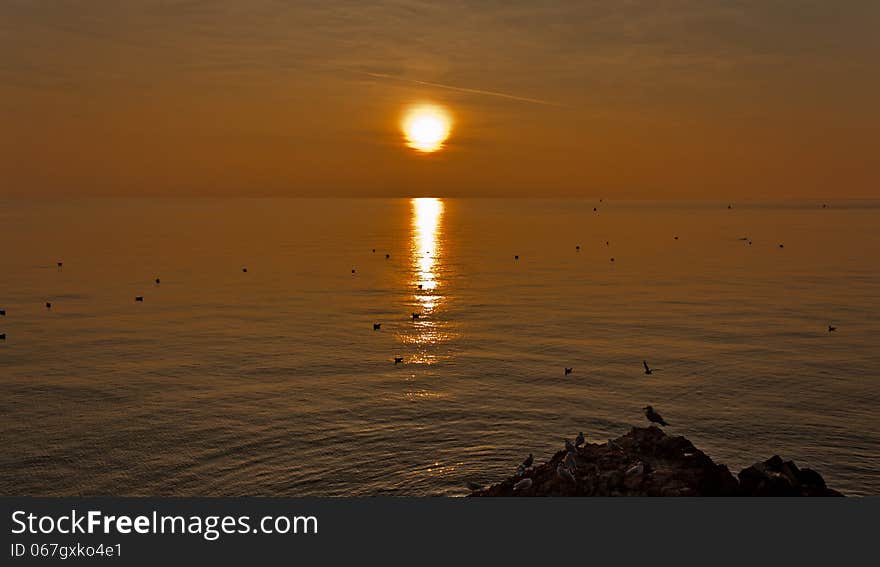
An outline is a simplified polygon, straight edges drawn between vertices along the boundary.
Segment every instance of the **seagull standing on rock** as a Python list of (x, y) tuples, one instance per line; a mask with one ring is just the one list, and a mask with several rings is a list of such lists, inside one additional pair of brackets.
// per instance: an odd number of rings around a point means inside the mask
[(584, 432), (579, 432), (578, 436), (576, 438), (574, 443), (575, 447), (579, 447), (585, 443), (585, 437), (583, 433)]
[(571, 471), (575, 471), (577, 468), (577, 464), (573, 453), (568, 453), (565, 458), (563, 462), (566, 468)]
[(575, 485), (578, 484), (573, 474), (560, 462), (557, 466), (556, 472), (558, 477)]
[(644, 408), (644, 412), (647, 419), (652, 423), (656, 423), (662, 426), (668, 426), (668, 423), (664, 420), (660, 414), (655, 411), (651, 405), (649, 405)]

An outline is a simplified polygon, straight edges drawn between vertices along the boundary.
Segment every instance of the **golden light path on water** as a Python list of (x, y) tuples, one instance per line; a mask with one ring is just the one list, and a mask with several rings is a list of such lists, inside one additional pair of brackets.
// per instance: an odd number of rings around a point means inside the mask
[(413, 198), (411, 202), (413, 211), (412, 222), (412, 257), (415, 276), (416, 298), (421, 304), (424, 315), (430, 315), (441, 298), (436, 292), (439, 283), (436, 263), (440, 258), (439, 241), (440, 226), (443, 212), (443, 202), (435, 198)]
[[(414, 291), (414, 312), (420, 313), (421, 317), (413, 322), (417, 327), (417, 331), (411, 338), (411, 342), (422, 346), (435, 345), (443, 340), (439, 322), (433, 318), (443, 299), (440, 290), (442, 286), (440, 264), (442, 257), (442, 223), (444, 208), (442, 200), (435, 198), (412, 198), (411, 203), (412, 210), (411, 239), (412, 284)], [(418, 361), (430, 364), (434, 357), (423, 352)]]

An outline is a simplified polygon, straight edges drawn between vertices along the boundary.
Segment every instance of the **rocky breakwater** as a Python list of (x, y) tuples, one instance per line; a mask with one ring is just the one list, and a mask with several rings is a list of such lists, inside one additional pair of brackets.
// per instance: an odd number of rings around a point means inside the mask
[(717, 464), (685, 437), (667, 435), (659, 428), (653, 426), (645, 428), (634, 428), (624, 436), (600, 444), (590, 443), (560, 451), (545, 463), (520, 469), (515, 475), (497, 484), (472, 491), (471, 496), (784, 496), (843, 496), (838, 492), (827, 487), (820, 474), (809, 468), (800, 469), (794, 463), (775, 456), (744, 469), (735, 477), (725, 465)]

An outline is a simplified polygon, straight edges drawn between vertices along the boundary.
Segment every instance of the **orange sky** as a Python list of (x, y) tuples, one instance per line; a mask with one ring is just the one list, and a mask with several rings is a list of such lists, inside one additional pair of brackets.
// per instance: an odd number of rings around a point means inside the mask
[[(0, 196), (87, 195), (358, 196), (582, 196), (586, 197), (742, 199), (880, 197), (877, 151), (880, 90), (880, 3), (871, 0), (830, 2), (777, 1), (709, 2), (696, 0), (607, 2), (424, 2), (420, 1), (340, 2), (102, 0), (43, 2), (5, 0), (0, 13)], [(456, 119), (445, 151), (419, 156), (404, 145), (398, 127), (399, 115), (411, 101), (445, 104)]]

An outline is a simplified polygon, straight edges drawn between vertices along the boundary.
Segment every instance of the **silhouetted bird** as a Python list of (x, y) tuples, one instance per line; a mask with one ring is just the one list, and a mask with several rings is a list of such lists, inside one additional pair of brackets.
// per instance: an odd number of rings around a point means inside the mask
[(142, 302), (144, 301), (144, 297), (142, 296), (136, 296), (135, 299), (136, 302)]
[(57, 263), (57, 267), (58, 269), (62, 269), (63, 267), (63, 262), (59, 261)]
[(528, 457), (524, 460), (521, 466), (524, 468), (526, 468), (530, 467), (533, 463), (534, 462), (533, 455), (530, 453)]
[(4, 333), (0, 333), (0, 340), (6, 341), (6, 334)]
[(645, 360), (643, 360), (643, 365), (645, 369), (645, 372), (643, 372), (647, 375), (651, 375), (653, 372), (654, 371), (650, 368)]
[(644, 412), (646, 417), (650, 422), (659, 424), (663, 426), (668, 426), (668, 424), (662, 417), (659, 413), (655, 412), (652, 406), (649, 405), (644, 408)]
[(606, 241), (606, 247), (609, 247), (610, 246), (610, 242), (608, 241)]
[(514, 484), (513, 489), (515, 491), (520, 491), (530, 489), (533, 483), (532, 478), (524, 478)]
[(573, 372), (573, 368), (566, 367), (565, 369), (564, 367), (564, 375), (568, 375), (572, 373)]
[(597, 212), (598, 209), (595, 207), (593, 208), (593, 212)]
[(577, 463), (573, 453), (567, 453), (563, 461), (563, 463), (568, 470), (573, 471), (577, 470)]
[(615, 262), (615, 258), (613, 257), (611, 257), (610, 260), (610, 262), (613, 262), (611, 263)]
[(419, 319), (421, 314), (413, 312), (411, 315), (413, 321)]
[(679, 238), (678, 236), (674, 236), (674, 240), (678, 240)]
[(373, 330), (380, 330), (381, 328), (381, 323), (373, 323)]
[(243, 273), (247, 273), (248, 272), (248, 268), (247, 267), (243, 267), (242, 270)]
[(0, 316), (6, 316), (6, 310), (4, 309), (0, 309)]
[(375, 253), (376, 251), (376, 250), (374, 247), (372, 250), (372, 253)]
[(52, 304), (51, 302), (47, 302), (46, 301), (45, 306), (47, 309), (51, 309), (52, 308)]
[(403, 357), (395, 357), (394, 359), (394, 363), (397, 364), (402, 363), (403, 361)]
[(779, 247), (780, 249), (784, 248), (784, 244), (781, 244), (780, 242)]
[(579, 432), (579, 433), (575, 440), (575, 447), (579, 447), (585, 443), (585, 437), (583, 433), (584, 432)]
[(356, 271), (353, 267), (351, 270), (351, 274), (355, 274), (356, 272)]
[(732, 209), (732, 205), (729, 204), (727, 207), (727, 209)]
[(576, 245), (576, 250), (579, 251), (580, 251), (581, 247), (580, 245)]
[(514, 258), (516, 260), (520, 259), (519, 258), (519, 255), (515, 255)]
[(834, 326), (830, 325), (828, 327), (828, 332), (833, 332), (837, 330), (838, 329)]
[(158, 276), (156, 279), (155, 277), (155, 281), (154, 279), (156, 285), (159, 285), (161, 282), (160, 278)]
[(390, 259), (390, 254), (387, 254), (386, 252), (385, 257), (386, 261), (388, 259)]
[(559, 478), (576, 485), (577, 481), (570, 471), (567, 468), (566, 469), (561, 461), (557, 466), (556, 472)]
[(418, 289), (421, 290), (423, 289), (423, 284), (418, 284)]

